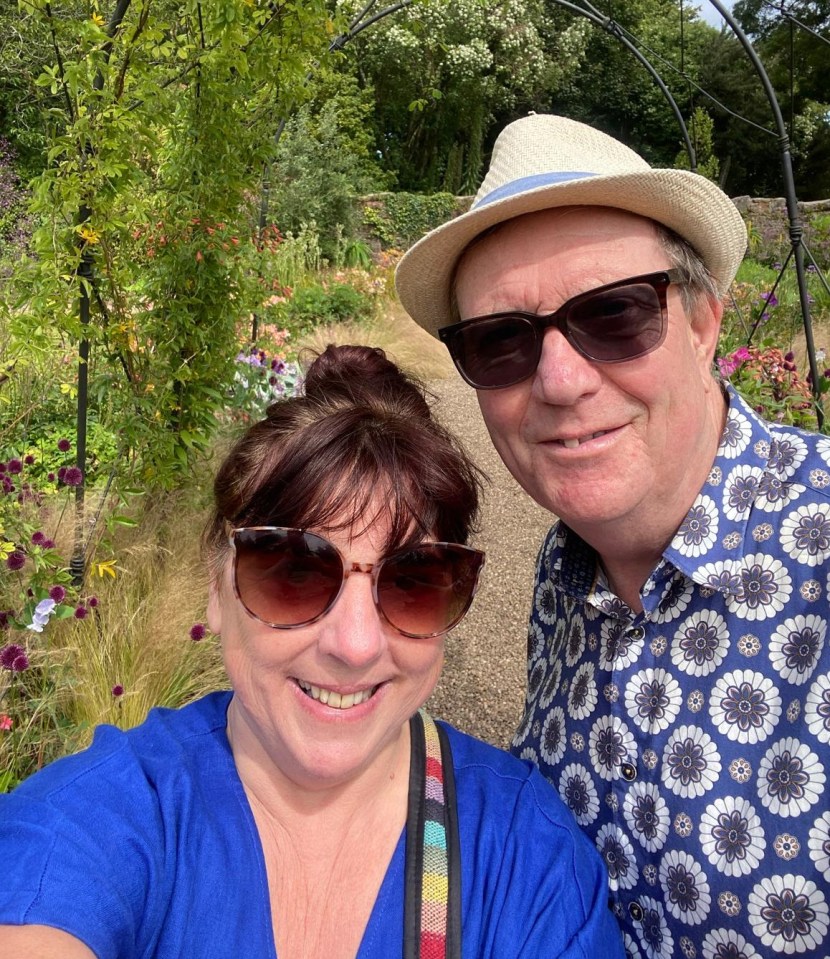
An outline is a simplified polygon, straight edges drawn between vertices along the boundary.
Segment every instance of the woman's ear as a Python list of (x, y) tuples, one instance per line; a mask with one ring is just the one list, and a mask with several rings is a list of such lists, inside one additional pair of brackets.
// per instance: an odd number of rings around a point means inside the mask
[(224, 566), (218, 570), (211, 570), (208, 588), (207, 621), (210, 631), (217, 636), (221, 635), (223, 605), (222, 600), (223, 584), (225, 576)]

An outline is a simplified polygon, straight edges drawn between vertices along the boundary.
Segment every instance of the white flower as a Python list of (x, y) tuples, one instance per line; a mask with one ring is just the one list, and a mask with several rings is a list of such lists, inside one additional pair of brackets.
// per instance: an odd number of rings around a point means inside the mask
[(598, 700), (598, 691), (594, 676), (595, 668), (593, 662), (585, 662), (578, 669), (571, 684), (568, 696), (568, 711), (571, 717), (578, 719), (585, 719), (593, 713)]
[(596, 837), (596, 846), (606, 865), (608, 873), (609, 887), (612, 890), (632, 888), (636, 884), (638, 873), (634, 849), (624, 831), (611, 822), (602, 826)]
[(724, 659), (729, 645), (729, 632), (724, 618), (712, 610), (704, 610), (693, 614), (681, 622), (673, 638), (670, 653), (673, 664), (683, 672), (696, 677), (706, 676), (714, 672)]
[(595, 770), (604, 780), (609, 781), (619, 778), (620, 766), (624, 761), (636, 764), (637, 752), (634, 737), (625, 723), (617, 717), (605, 715), (594, 721), (589, 737), (589, 754)]
[(751, 510), (758, 494), (759, 486), (764, 473), (759, 467), (743, 464), (735, 467), (729, 474), (724, 484), (722, 499), (723, 514), (731, 521), (740, 521), (746, 518)]
[(830, 555), (830, 506), (818, 506), (813, 504), (801, 506), (787, 515), (781, 525), (781, 543), (788, 556), (809, 567), (824, 565)]
[(819, 948), (828, 930), (828, 907), (824, 895), (811, 880), (799, 875), (788, 874), (766, 877), (754, 886), (748, 897), (748, 918), (754, 934), (767, 949), (788, 954), (799, 953)]
[(752, 434), (751, 426), (745, 415), (734, 406), (730, 408), (720, 441), (719, 455), (726, 459), (734, 459), (740, 456), (748, 446)]
[(625, 623), (608, 618), (601, 626), (600, 649), (600, 659), (602, 666), (615, 670), (624, 670), (633, 664), (640, 656), (644, 647), (644, 631), (632, 632)]
[(830, 882), (830, 812), (824, 812), (814, 823), (809, 832), (809, 855), (816, 868), (822, 875), (826, 881)]
[(635, 782), (626, 794), (623, 805), (623, 812), (629, 829), (643, 848), (650, 852), (654, 852), (662, 848), (666, 841), (670, 826), (670, 816), (667, 804), (660, 794), (658, 787), (655, 783)]
[(752, 805), (745, 798), (728, 796), (716, 800), (707, 806), (701, 817), (699, 831), (701, 846), (710, 863), (721, 873), (731, 878), (750, 874), (759, 864), (764, 854), (766, 843), (760, 819)]
[(632, 720), (644, 733), (655, 734), (668, 728), (676, 719), (682, 703), (682, 692), (680, 686), (670, 673), (663, 669), (648, 668), (633, 675), (626, 686), (625, 703), (627, 711)]
[(661, 862), (659, 875), (664, 894), (664, 901), (668, 910), (675, 918), (692, 925), (700, 924), (709, 913), (711, 905), (710, 888), (705, 873), (691, 855), (684, 851), (672, 850), (664, 855)]
[(696, 726), (684, 725), (676, 729), (669, 738), (663, 751), (662, 764), (662, 782), (680, 798), (690, 798), (703, 796), (717, 780), (721, 770), (721, 760), (715, 744), (709, 735)]
[(737, 593), (726, 598), (727, 606), (730, 611), (740, 617), (751, 621), (764, 620), (777, 615), (784, 607), (792, 592), (792, 580), (787, 570), (780, 561), (765, 553), (757, 553), (745, 556), (738, 572), (740, 583)]
[(776, 473), (780, 478), (785, 479), (792, 477), (806, 457), (808, 450), (805, 442), (798, 434), (781, 432), (771, 440), (768, 464), (768, 468)]
[(568, 667), (573, 667), (579, 662), (584, 652), (586, 639), (585, 634), (585, 627), (583, 622), (579, 617), (574, 617), (571, 621), (566, 633), (565, 648), (565, 662)]
[(33, 632), (42, 633), (44, 628), (48, 623), (51, 616), (57, 604), (52, 598), (47, 598), (40, 601), (35, 608), (33, 614), (33, 622), (25, 627)]
[(751, 944), (739, 933), (731, 929), (723, 928), (718, 928), (709, 931), (704, 938), (702, 945), (702, 955), (703, 959), (753, 959), (762, 959)]
[(555, 765), (562, 759), (566, 745), (566, 733), (564, 712), (561, 707), (556, 707), (548, 712), (543, 724), (539, 746), (542, 759), (549, 765)]
[(692, 557), (702, 556), (710, 550), (717, 540), (719, 521), (719, 514), (715, 502), (708, 496), (700, 495), (687, 514), (675, 535), (672, 545), (681, 555)]
[(805, 718), (809, 731), (824, 745), (830, 744), (830, 673), (826, 673), (817, 677), (811, 686), (805, 701)]
[(666, 920), (663, 905), (657, 900), (648, 896), (640, 896), (638, 901), (643, 911), (642, 919), (634, 920), (634, 926), (645, 954), (650, 959), (674, 959), (674, 941)]
[(772, 734), (781, 716), (782, 701), (777, 687), (762, 673), (750, 670), (735, 670), (721, 676), (714, 685), (710, 700), (709, 710), (712, 721), (720, 733), (733, 741), (750, 744), (762, 742)]
[(824, 767), (814, 752), (805, 744), (792, 737), (786, 737), (770, 746), (759, 764), (757, 786), (759, 797), (763, 805), (776, 815), (783, 817), (796, 816), (809, 810), (822, 797), (825, 778)]
[(559, 778), (558, 791), (561, 798), (571, 811), (579, 824), (583, 826), (590, 825), (597, 817), (599, 810), (598, 794), (589, 771), (581, 764), (568, 764)]
[(787, 619), (777, 627), (771, 637), (769, 645), (769, 657), (774, 668), (784, 679), (797, 686), (804, 684), (811, 678), (820, 658), (824, 646), (827, 626), (825, 619), (815, 614), (805, 616), (800, 615)]
[(535, 600), (535, 607), (539, 620), (547, 625), (551, 625), (555, 623), (557, 619), (557, 598), (556, 591), (551, 580), (547, 579), (539, 585), (536, 591)]

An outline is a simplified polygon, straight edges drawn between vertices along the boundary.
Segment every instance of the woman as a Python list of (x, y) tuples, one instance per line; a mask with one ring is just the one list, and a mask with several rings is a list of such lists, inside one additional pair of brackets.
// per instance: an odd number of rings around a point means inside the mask
[(232, 692), (214, 693), (178, 711), (154, 710), (142, 726), (126, 733), (102, 726), (90, 750), (47, 767), (0, 803), (0, 854), (6, 866), (0, 896), (0, 955), (70, 959), (254, 957), (289, 959), (389, 959), (393, 957), (493, 957), (618, 957), (622, 953), (615, 921), (607, 909), (603, 869), (552, 788), (526, 764), (418, 714), (441, 674), (444, 634), (464, 616), (475, 590), (484, 555), (465, 545), (477, 508), (476, 470), (431, 416), (422, 392), (376, 349), (330, 346), (308, 369), (304, 395), (278, 403), (237, 442), (216, 477), (214, 514), (204, 539), (211, 579), (208, 620), (220, 640)]

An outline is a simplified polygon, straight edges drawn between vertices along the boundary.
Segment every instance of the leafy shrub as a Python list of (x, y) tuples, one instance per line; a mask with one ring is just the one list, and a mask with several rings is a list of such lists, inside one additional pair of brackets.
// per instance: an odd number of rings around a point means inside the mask
[(295, 336), (308, 332), (318, 325), (364, 319), (371, 315), (373, 308), (370, 298), (356, 289), (351, 285), (335, 281), (328, 283), (314, 283), (295, 289), (291, 298), (284, 306), (284, 315), (286, 324)]
[(447, 193), (424, 195), (409, 193), (387, 193), (375, 198), (372, 204), (364, 206), (363, 220), (371, 235), (375, 237), (384, 248), (393, 247), (405, 249), (432, 229), (444, 223), (458, 213), (458, 200), (454, 195)]

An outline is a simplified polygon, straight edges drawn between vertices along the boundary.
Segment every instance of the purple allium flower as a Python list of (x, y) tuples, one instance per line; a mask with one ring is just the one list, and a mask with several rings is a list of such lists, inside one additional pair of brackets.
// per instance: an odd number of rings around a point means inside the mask
[(7, 464), (4, 462), (0, 462), (0, 474), (2, 474), (6, 472), (7, 468)]
[(20, 569), (25, 565), (26, 559), (25, 553), (20, 550), (15, 550), (10, 553), (6, 559), (6, 565), (9, 570), (15, 571)]
[(93, 609), (97, 607), (99, 603), (98, 597), (94, 596), (89, 596), (86, 602), (89, 608)]
[(31, 538), (31, 542), (35, 545), (42, 546), (46, 539), (45, 534), (41, 531), (36, 531)]
[(795, 354), (791, 351), (787, 353), (786, 353), (784, 357), (784, 360), (791, 363), (794, 362), (795, 358)]
[(31, 454), (29, 454), (24, 457), (24, 464), (30, 466), (35, 463), (35, 457)]
[(86, 618), (88, 614), (88, 609), (83, 605), (78, 605), (74, 612), (74, 617), (79, 620), (82, 620)]
[(49, 589), (49, 597), (57, 603), (62, 603), (66, 596), (66, 589), (60, 585), (55, 585)]
[(191, 639), (195, 642), (201, 641), (205, 637), (206, 631), (205, 626), (201, 623), (196, 623), (191, 628), (189, 634)]
[(60, 467), (57, 474), (57, 478), (58, 482), (63, 482), (68, 467)]
[(14, 458), (9, 461), (7, 465), (7, 472), (13, 475), (22, 473), (23, 468), (23, 464), (20, 459)]
[(75, 466), (66, 469), (63, 479), (64, 484), (71, 487), (77, 487), (81, 485), (83, 481), (83, 474), (80, 468)]
[(56, 545), (54, 540), (50, 539), (46, 539), (42, 545), (43, 549), (53, 549)]
[(24, 648), (17, 644), (11, 643), (0, 649), (0, 665), (7, 670), (15, 672), (22, 672), (29, 667), (29, 662)]
[(124, 695), (125, 690), (123, 685), (119, 684), (115, 684), (112, 688), (112, 693), (113, 697), (118, 698)]
[(56, 479), (57, 478), (55, 473), (50, 471), (47, 475), (47, 479), (49, 483), (50, 482), (54, 483)]
[(57, 443), (57, 447), (60, 452), (68, 452), (71, 448), (71, 444), (69, 440), (65, 438), (61, 438)]

